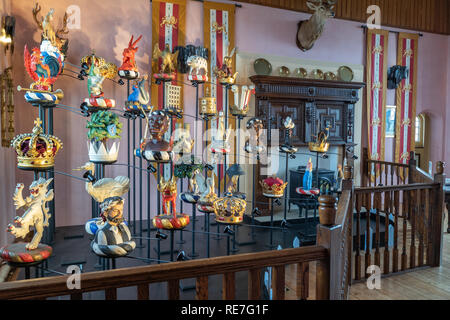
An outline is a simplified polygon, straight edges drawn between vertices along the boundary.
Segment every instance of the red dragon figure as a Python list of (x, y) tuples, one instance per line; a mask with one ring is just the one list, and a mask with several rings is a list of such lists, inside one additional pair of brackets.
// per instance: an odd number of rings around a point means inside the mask
[(142, 36), (143, 35), (140, 35), (137, 40), (133, 42), (134, 36), (132, 36), (128, 45), (128, 48), (125, 48), (123, 52), (123, 62), (121, 66), (118, 70), (122, 70), (133, 71), (138, 72), (135, 60), (135, 53), (137, 52), (138, 48), (139, 47), (135, 47), (137, 43), (141, 40)]
[(57, 77), (62, 71), (62, 60), (60, 54), (50, 54), (46, 52), (42, 53), (39, 48), (33, 48), (31, 55), (29, 52), (25, 44), (24, 53), (24, 64), (27, 71), (30, 76), (34, 82), (31, 86), (31, 89), (44, 90), (50, 90), (52, 84), (56, 81)]

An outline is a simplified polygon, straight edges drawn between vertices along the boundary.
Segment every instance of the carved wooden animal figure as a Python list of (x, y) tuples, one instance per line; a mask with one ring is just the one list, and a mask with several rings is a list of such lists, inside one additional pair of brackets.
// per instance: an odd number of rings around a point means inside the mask
[(138, 46), (137, 48), (136, 45), (142, 38), (142, 35), (140, 35), (137, 40), (136, 39), (133, 43), (134, 37), (135, 36), (132, 36), (129, 42), (128, 47), (124, 49), (123, 54), (123, 61), (122, 66), (117, 70), (130, 70), (137, 71), (137, 69), (135, 59), (135, 55), (138, 50)]
[(189, 74), (194, 75), (200, 75), (202, 70), (203, 70), (205, 75), (207, 72), (207, 61), (205, 58), (198, 56), (190, 56), (187, 60), (187, 65), (190, 67)]
[(44, 227), (49, 225), (50, 214), (48, 213), (49, 209), (46, 207), (46, 203), (54, 199), (53, 188), (47, 192), (49, 185), (53, 179), (45, 180), (44, 178), (40, 178), (32, 183), (29, 188), (30, 192), (30, 196), (25, 199), (23, 198), (22, 193), (24, 188), (24, 184), (17, 184), (13, 199), (17, 210), (23, 207), (27, 209), (21, 218), (17, 216), (14, 220), (14, 224), (9, 224), (7, 230), (17, 238), (24, 238), (30, 231), (30, 227), (35, 228), (35, 234), (31, 242), (26, 245), (26, 249), (31, 250), (36, 249), (43, 235)]
[(298, 28), (296, 40), (297, 46), (303, 51), (307, 51), (311, 49), (316, 41), (321, 35), (324, 29), (324, 25), (328, 18), (332, 18), (336, 15), (333, 10), (337, 0), (311, 0), (307, 2), (307, 6), (315, 12), (308, 21), (299, 21)]

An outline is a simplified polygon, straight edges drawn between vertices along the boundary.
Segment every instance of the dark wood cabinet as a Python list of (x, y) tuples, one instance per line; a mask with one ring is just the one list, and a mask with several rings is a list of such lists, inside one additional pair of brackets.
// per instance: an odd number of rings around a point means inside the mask
[[(249, 78), (255, 84), (256, 116), (261, 118), (268, 132), (268, 144), (272, 146), (271, 135), (271, 130), (280, 129), (279, 139), (281, 145), (285, 135), (282, 124), (287, 115), (292, 118), (296, 126), (293, 134), (292, 145), (297, 146), (307, 146), (309, 142), (313, 141), (320, 128), (330, 127), (329, 136), (330, 145), (341, 146), (354, 145), (354, 117), (355, 105), (360, 98), (360, 89), (364, 87), (365, 83), (306, 79), (271, 76), (253, 76)], [(255, 182), (257, 186), (256, 195), (257, 201), (265, 201), (259, 196), (261, 192), (259, 184)], [(261, 180), (257, 171), (256, 182)]]
[[(267, 129), (282, 129), (282, 122), (286, 116), (291, 116), (296, 126), (292, 143), (297, 146), (303, 146), (313, 140), (320, 128), (330, 127), (330, 135), (329, 140), (332, 145), (352, 144), (354, 140), (354, 108), (359, 99), (359, 90), (364, 87), (365, 83), (334, 81), (290, 78), (270, 76), (254, 76), (249, 78), (255, 84), (256, 116), (261, 117), (265, 123)], [(284, 132), (280, 131), (280, 137), (284, 137)]]

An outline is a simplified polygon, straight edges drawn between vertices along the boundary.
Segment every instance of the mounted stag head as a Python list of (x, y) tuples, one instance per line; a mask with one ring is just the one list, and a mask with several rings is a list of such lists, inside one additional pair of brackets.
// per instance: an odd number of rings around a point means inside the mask
[(308, 7), (315, 12), (308, 21), (300, 21), (298, 25), (297, 37), (296, 39), (297, 45), (302, 51), (306, 51), (310, 50), (313, 46), (315, 42), (321, 35), (323, 31), (324, 25), (328, 18), (332, 18), (335, 16), (335, 12), (333, 10), (337, 0), (311, 0), (306, 2)]

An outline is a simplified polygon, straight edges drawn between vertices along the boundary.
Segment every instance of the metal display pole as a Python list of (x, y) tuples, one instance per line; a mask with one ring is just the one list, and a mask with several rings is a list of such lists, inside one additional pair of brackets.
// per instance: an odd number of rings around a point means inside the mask
[[(240, 159), (240, 139), (241, 121), (244, 117), (242, 115), (238, 115), (238, 123), (237, 152), (237, 164), (239, 165), (241, 160)], [(257, 243), (253, 240), (245, 242), (240, 242), (236, 240), (236, 236), (234, 236), (233, 247), (235, 249), (235, 245), (242, 246), (251, 245)], [(252, 210), (252, 240), (254, 236), (253, 234), (254, 218), (253, 220), (254, 216), (253, 210)], [(239, 193), (240, 189), (240, 180), (239, 178), (237, 185), (237, 190)], [(236, 225), (235, 235), (239, 231), (240, 225)], [(253, 208), (254, 210), (254, 191), (253, 193)], [(253, 171), (253, 176), (254, 178), (255, 174)], [(254, 171), (254, 166), (253, 169)]]
[[(285, 182), (287, 182), (289, 186), (289, 179), (288, 173), (289, 165), (289, 154), (285, 153), (286, 159), (285, 166)], [(284, 220), (286, 223), (287, 219), (287, 212), (288, 202), (288, 198), (289, 197), (285, 196), (284, 203)]]
[[(130, 159), (131, 154), (130, 135), (130, 117), (128, 117), (127, 122), (127, 165), (128, 177), (131, 177), (131, 166), (130, 168), (131, 161), (131, 157)], [(131, 223), (131, 189), (129, 189), (128, 194), (128, 223)], [(127, 79), (127, 97), (129, 97), (130, 93), (130, 81), (131, 80)], [(133, 144), (133, 148), (135, 147)]]
[[(228, 101), (229, 100), (228, 98), (230, 85), (226, 84), (225, 86), (225, 130), (229, 129), (228, 128), (228, 108), (229, 110)], [(227, 168), (227, 156), (225, 153), (224, 158), (224, 166), (223, 170), (224, 176), (224, 185), (223, 194), (226, 194), (227, 190), (226, 189), (226, 182), (227, 178), (226, 174)]]
[(173, 250), (174, 252), (174, 229), (171, 229), (170, 232), (170, 261), (174, 262)]
[(210, 223), (209, 224), (210, 218), (210, 213), (205, 213), (206, 219), (206, 223), (207, 241), (207, 258), (211, 257), (210, 256)]
[[(56, 229), (56, 220), (55, 207), (55, 203), (54, 198), (49, 204), (50, 214), (51, 212), (51, 218), (49, 222), (50, 231), (48, 234), (48, 242), (51, 244), (55, 243), (54, 242), (54, 236)], [(53, 110), (52, 108), (48, 108), (48, 128), (47, 133), (53, 135), (54, 131), (53, 124)], [(55, 189), (54, 175), (53, 171), (49, 171), (47, 175), (48, 175), (48, 179), (53, 179), (49, 186), (49, 189)]]
[(192, 251), (190, 255), (189, 256), (193, 258), (198, 257), (199, 255), (199, 254), (195, 252), (195, 246), (196, 238), (195, 240), (196, 232), (196, 204), (192, 204), (192, 211), (193, 215), (192, 224), (193, 229), (192, 232)]
[(151, 194), (150, 190), (151, 180), (150, 176), (151, 174), (149, 170), (147, 172), (147, 258), (150, 259), (151, 251), (150, 241), (151, 223), (151, 210), (150, 212), (151, 206)]
[[(143, 248), (143, 241), (142, 237), (143, 231), (143, 211), (142, 213), (143, 205), (143, 184), (142, 161), (142, 157), (139, 157), (139, 210), (139, 220), (140, 218), (139, 227), (139, 243), (137, 247), (139, 248)], [(142, 119), (143, 118), (139, 117), (139, 141), (143, 140), (142, 139)]]
[[(251, 211), (252, 219), (252, 223), (251, 234), (253, 240), (255, 236), (255, 230), (254, 226), (255, 220), (255, 210), (256, 206), (255, 199), (255, 185), (253, 182), (252, 201), (252, 213)], [(256, 166), (257, 165), (259, 161), (258, 162), (259, 157), (257, 157), (257, 163), (256, 165), (254, 163), (252, 166), (253, 173), (253, 177), (256, 177)]]
[[(133, 184), (132, 182), (133, 188), (133, 198), (132, 196), (133, 204), (133, 234), (136, 234), (136, 157), (133, 157)], [(133, 146), (136, 146), (136, 120), (134, 117), (133, 121), (133, 125), (132, 140)]]
[[(180, 233), (180, 237), (178, 241), (177, 240), (177, 244), (183, 244), (187, 242), (183, 239), (183, 231), (181, 228)], [(183, 179), (180, 179), (180, 194), (183, 193)], [(180, 199), (180, 212), (183, 213), (183, 206), (184, 202)]]

